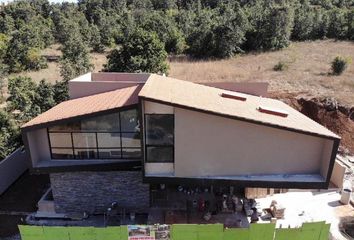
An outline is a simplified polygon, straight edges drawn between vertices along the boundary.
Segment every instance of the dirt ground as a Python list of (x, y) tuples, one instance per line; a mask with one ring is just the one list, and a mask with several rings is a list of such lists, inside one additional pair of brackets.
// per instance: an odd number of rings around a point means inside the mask
[(33, 212), (37, 210), (37, 203), (42, 196), (49, 187), (49, 180), (48, 175), (31, 175), (27, 172), (21, 176), (5, 193), (0, 196), (0, 239), (11, 236), (18, 233), (17, 225), (23, 222), (24, 218), (25, 218), (24, 213)]
[[(354, 58), (354, 42), (327, 40), (322, 41), (302, 42), (294, 42), (287, 49), (272, 52), (249, 54), (242, 55), (228, 60), (208, 61), (191, 61), (184, 59), (174, 59), (170, 64), (170, 76), (195, 82), (210, 82), (214, 81), (237, 82), (268, 82), (270, 85), (270, 91), (283, 92), (305, 92), (315, 97), (334, 97), (343, 104), (354, 106), (354, 64), (353, 62), (341, 76), (333, 76), (329, 74), (330, 70), (331, 62), (337, 55)], [(274, 71), (273, 68), (279, 61), (283, 61), (287, 63), (288, 69), (284, 71)]]

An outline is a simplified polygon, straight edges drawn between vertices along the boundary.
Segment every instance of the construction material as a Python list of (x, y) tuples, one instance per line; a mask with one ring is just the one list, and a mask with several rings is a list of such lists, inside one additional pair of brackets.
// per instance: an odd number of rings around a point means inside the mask
[(270, 206), (270, 211), (273, 216), (274, 217), (278, 219), (280, 219), (284, 218), (284, 215), (285, 209), (282, 205), (278, 204), (275, 200), (273, 200)]

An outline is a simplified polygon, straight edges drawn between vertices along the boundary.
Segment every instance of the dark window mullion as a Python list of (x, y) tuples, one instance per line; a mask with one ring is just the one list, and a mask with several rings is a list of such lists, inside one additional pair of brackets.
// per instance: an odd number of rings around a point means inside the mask
[(119, 126), (120, 134), (119, 132), (120, 136), (120, 149), (121, 153), (120, 157), (121, 159), (123, 158), (123, 154), (122, 139), (122, 133), (121, 118), (121, 112), (119, 112)]
[(73, 133), (74, 132), (69, 133), (71, 134), (71, 140), (73, 155), (74, 159), (76, 159), (76, 156), (74, 146)]
[(97, 156), (98, 160), (100, 158), (99, 155), (98, 141), (98, 137), (97, 134), (98, 136), (97, 132), (95, 132), (96, 140), (96, 144)]

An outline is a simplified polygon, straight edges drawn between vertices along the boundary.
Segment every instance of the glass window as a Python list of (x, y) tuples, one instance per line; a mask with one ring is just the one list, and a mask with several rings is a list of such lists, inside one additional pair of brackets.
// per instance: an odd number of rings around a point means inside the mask
[(137, 109), (134, 109), (105, 115), (83, 119), (80, 121), (63, 124), (48, 128), (48, 134), (52, 151), (52, 159), (110, 159), (133, 158), (137, 158), (141, 157), (141, 147), (140, 128), (138, 118), (138, 113)]
[(174, 162), (174, 115), (168, 114), (147, 114), (145, 117), (146, 123), (146, 127), (145, 131), (146, 137), (146, 162)]
[(147, 149), (147, 157), (146, 161), (149, 162), (174, 162), (174, 154), (173, 147), (164, 147), (148, 146)]
[(122, 133), (122, 147), (141, 147), (140, 134), (138, 133)]
[(141, 149), (139, 148), (128, 148), (124, 149), (123, 147), (122, 152), (123, 156), (121, 157), (129, 159), (130, 158), (140, 158), (141, 156)]
[(121, 149), (99, 149), (99, 158), (104, 159), (114, 159), (121, 158)]
[(173, 145), (174, 143), (174, 115), (158, 114), (153, 114), (149, 115), (146, 115), (146, 144), (151, 145)]
[(120, 133), (97, 133), (98, 147), (99, 148), (120, 148), (121, 146), (121, 138)]
[(78, 159), (97, 159), (98, 157), (97, 153), (97, 149), (74, 149), (75, 154), (75, 158)]
[(81, 130), (86, 131), (101, 131), (114, 132), (118, 132), (120, 131), (119, 122), (119, 113), (115, 113), (113, 114), (112, 114), (101, 116), (86, 119), (81, 121)]
[(80, 130), (81, 126), (80, 127), (80, 122), (72, 122), (70, 123), (69, 123), (53, 126), (49, 128), (49, 132), (69, 132), (76, 131)]
[(138, 113), (136, 109), (131, 109), (133, 110), (129, 110), (120, 112), (121, 124), (121, 131), (124, 132), (136, 132), (140, 131), (139, 127), (140, 129), (138, 118)]
[(73, 133), (73, 138), (74, 148), (95, 148), (97, 147), (96, 140), (96, 134), (94, 133)]
[(49, 133), (50, 143), (52, 147), (65, 147), (72, 148), (72, 144), (71, 133)]
[(71, 149), (52, 148), (51, 150), (52, 152), (52, 158), (55, 159), (74, 159), (73, 151), (72, 147)]

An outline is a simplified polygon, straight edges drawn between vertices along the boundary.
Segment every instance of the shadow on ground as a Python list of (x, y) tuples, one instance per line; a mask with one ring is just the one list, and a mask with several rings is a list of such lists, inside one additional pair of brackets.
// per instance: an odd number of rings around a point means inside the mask
[(3, 239), (5, 237), (11, 236), (18, 233), (17, 225), (21, 223), (26, 217), (24, 213), (36, 211), (37, 207), (37, 203), (46, 190), (49, 186), (49, 179), (48, 175), (30, 175), (27, 170), (4, 194), (0, 195), (0, 239)]

